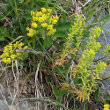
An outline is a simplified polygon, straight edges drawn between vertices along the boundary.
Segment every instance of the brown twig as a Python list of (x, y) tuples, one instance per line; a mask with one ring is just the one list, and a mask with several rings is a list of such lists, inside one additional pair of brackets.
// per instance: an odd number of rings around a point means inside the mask
[(44, 54), (40, 51), (37, 51), (30, 48), (28, 49), (22, 49), (16, 50), (16, 52), (25, 53), (23, 52), (28, 52), (33, 53), (37, 55), (38, 54)]

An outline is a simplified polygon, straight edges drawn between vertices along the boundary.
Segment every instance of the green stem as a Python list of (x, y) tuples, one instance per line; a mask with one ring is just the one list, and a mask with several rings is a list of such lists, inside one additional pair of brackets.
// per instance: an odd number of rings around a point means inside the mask
[[(35, 50), (36, 37), (34, 36), (33, 35), (32, 47), (33, 45), (32, 49)], [(34, 70), (35, 72), (36, 66), (36, 61), (35, 54), (33, 54), (33, 60)]]
[[(54, 65), (55, 63), (52, 58), (51, 58), (49, 54), (40, 41), (38, 37), (37, 38), (38, 42), (41, 46), (43, 49), (43, 51), (44, 49), (47, 55), (53, 63)], [(57, 65), (56, 67), (60, 72), (61, 74), (62, 72), (62, 76), (66, 79), (64, 80), (68, 80), (66, 77), (59, 68)]]
[(44, 44), (43, 53), (45, 53), (45, 44), (46, 42), (44, 37)]

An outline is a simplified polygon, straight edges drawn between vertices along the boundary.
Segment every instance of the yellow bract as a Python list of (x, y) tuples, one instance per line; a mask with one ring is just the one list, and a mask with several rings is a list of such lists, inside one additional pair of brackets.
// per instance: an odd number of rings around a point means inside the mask
[(29, 33), (26, 34), (30, 37), (33, 37), (34, 33), (34, 30), (31, 28), (29, 28)]
[(28, 47), (29, 46), (25, 46), (24, 49), (27, 49)]
[(47, 23), (43, 23), (40, 25), (44, 28), (47, 27)]
[(40, 22), (44, 22), (44, 18), (43, 17), (39, 17), (38, 21)]
[(11, 43), (10, 43), (6, 46), (4, 48), (2, 55), (0, 55), (0, 57), (2, 60), (2, 62), (9, 64), (13, 61), (11, 60), (14, 60), (22, 55), (23, 53), (16, 52), (15, 50), (21, 49), (25, 48), (23, 49), (27, 49), (29, 47), (27, 46), (24, 47), (24, 43), (20, 42), (21, 43), (17, 42), (13, 44)]
[(51, 29), (48, 33), (49, 36), (54, 34), (56, 31), (56, 29)]
[(45, 8), (41, 8), (41, 10), (43, 13), (47, 11), (46, 10)]
[(15, 53), (14, 55), (13, 53), (10, 57), (10, 58), (15, 59), (16, 57)]
[(26, 30), (28, 31), (27, 36), (32, 37), (36, 34), (36, 28), (39, 30), (44, 30), (45, 33), (46, 31), (45, 36), (42, 32), (40, 33), (39, 33), (41, 37), (42, 35), (44, 40), (46, 34), (47, 35), (49, 36), (52, 35), (56, 32), (56, 29), (54, 29), (54, 25), (58, 22), (59, 18), (56, 14), (56, 16), (53, 16), (51, 15), (52, 9), (41, 8), (41, 11), (34, 11), (36, 12), (32, 11), (31, 12), (32, 19), (31, 28), (27, 27)]
[(32, 17), (35, 13), (34, 11), (31, 11), (31, 12)]
[(27, 27), (26, 30), (29, 31), (29, 27)]
[(110, 106), (109, 104), (105, 104), (104, 107), (104, 109), (102, 110), (110, 110), (109, 108)]
[(32, 27), (37, 28), (38, 25), (34, 22), (30, 25), (32, 25)]
[(57, 22), (57, 20), (52, 20), (52, 24), (56, 24)]
[(47, 9), (47, 10), (50, 14), (52, 11), (52, 9)]
[(1, 60), (5, 63), (9, 63), (10, 65), (11, 61), (11, 58), (4, 58)]
[(38, 17), (42, 15), (44, 13), (40, 12), (36, 12), (36, 17)]
[(48, 25), (47, 28), (47, 30), (49, 30), (53, 29), (53, 25)]

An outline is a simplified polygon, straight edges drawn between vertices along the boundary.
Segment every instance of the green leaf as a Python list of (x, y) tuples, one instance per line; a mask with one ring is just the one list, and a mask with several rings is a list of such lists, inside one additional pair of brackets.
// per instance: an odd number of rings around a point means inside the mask
[(23, 14), (23, 18), (28, 19), (26, 20), (31, 20), (32, 18), (29, 12), (25, 14)]
[(66, 13), (64, 12), (62, 12), (62, 18), (63, 22), (67, 22), (67, 20)]
[(55, 27), (57, 31), (69, 32), (68, 31), (71, 25), (70, 22), (63, 22), (59, 21), (56, 25)]
[(71, 58), (67, 64), (66, 63), (65, 70), (68, 70), (71, 64), (72, 59)]
[(94, 92), (95, 98), (96, 99), (94, 100), (99, 101), (99, 96), (98, 98), (99, 93), (99, 89), (98, 89)]
[(61, 66), (56, 66), (55, 69), (57, 73), (63, 77), (62, 79), (59, 80), (62, 80), (64, 77), (66, 80), (66, 76), (65, 73), (66, 73), (63, 67)]
[(64, 37), (68, 34), (62, 31), (57, 31), (54, 35), (54, 37)]
[(104, 96), (104, 98), (107, 102), (107, 100), (110, 101), (110, 95), (108, 94)]
[(57, 86), (53, 86), (53, 89), (54, 95), (58, 97), (59, 95), (59, 90), (55, 87)]
[[(64, 41), (63, 41), (63, 37), (56, 38), (59, 40), (59, 42), (55, 41), (53, 42), (56, 47), (60, 49), (62, 49), (64, 47)], [(59, 39), (60, 38), (60, 39)]]
[(56, 87), (57, 86), (53, 86), (53, 88), (55, 96), (60, 97), (62, 97), (66, 92), (66, 90), (59, 91)]
[(83, 32), (83, 37), (89, 37), (89, 33), (90, 33), (88, 29), (86, 28)]
[(2, 36), (0, 36), (0, 41), (5, 41), (5, 38)]
[(66, 90), (59, 91), (56, 87), (57, 86), (53, 86), (53, 90), (55, 97), (56, 95), (56, 99), (59, 103), (61, 101), (61, 97), (66, 93)]
[(22, 57), (24, 61), (25, 60), (28, 58), (28, 52), (25, 52)]
[(76, 84), (81, 83), (81, 79), (77, 78), (74, 78), (74, 84)]
[(47, 36), (45, 39), (45, 47), (48, 48), (52, 45), (52, 37), (51, 36)]
[(5, 41), (7, 36), (8, 38), (9, 36), (8, 29), (3, 27), (0, 27), (0, 41)]
[(65, 72), (62, 66), (59, 67), (59, 66), (54, 67), (57, 69), (55, 69), (56, 71), (57, 72), (62, 75), (63, 73), (63, 76)]
[(60, 98), (61, 97), (68, 92), (65, 90), (61, 90), (59, 94)]

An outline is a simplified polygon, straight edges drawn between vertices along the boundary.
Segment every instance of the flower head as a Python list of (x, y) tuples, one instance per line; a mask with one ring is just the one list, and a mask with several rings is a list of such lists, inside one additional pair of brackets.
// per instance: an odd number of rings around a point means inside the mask
[(7, 44), (4, 48), (2, 55), (0, 55), (0, 57), (2, 60), (2, 62), (9, 64), (13, 61), (11, 60), (14, 60), (21, 56), (23, 53), (16, 52), (17, 49), (21, 49), (25, 48), (24, 49), (29, 47), (23, 45), (25, 44), (21, 42), (19, 42), (21, 43), (17, 42), (13, 44), (11, 43), (10, 42), (8, 46)]
[(54, 25), (58, 22), (59, 18), (56, 14), (56, 16), (51, 15), (52, 9), (41, 8), (41, 11), (31, 11), (32, 21), (30, 29), (28, 26), (26, 29), (28, 31), (27, 36), (32, 37), (36, 34), (37, 30), (36, 32), (36, 27), (38, 31), (39, 30), (42, 31), (43, 29), (43, 33), (40, 33), (40, 36), (44, 36), (42, 38), (44, 39), (46, 34), (47, 35), (49, 36), (52, 35), (56, 32), (56, 29), (54, 29)]

